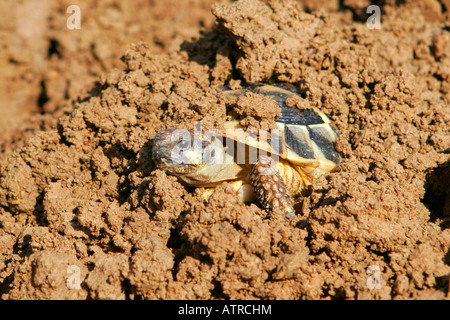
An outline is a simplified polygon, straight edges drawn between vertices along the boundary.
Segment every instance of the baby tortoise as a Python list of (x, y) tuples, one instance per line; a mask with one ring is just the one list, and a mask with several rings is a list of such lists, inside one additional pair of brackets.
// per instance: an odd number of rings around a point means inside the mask
[(286, 106), (285, 100), (295, 94), (295, 89), (286, 85), (274, 85), (260, 84), (245, 87), (239, 90), (228, 90), (224, 89), (224, 93), (238, 96), (248, 91), (264, 95), (276, 101), (281, 110), (281, 116), (276, 122), (278, 128), (265, 135), (250, 133), (244, 133), (239, 121), (227, 121), (223, 130), (201, 135), (199, 130), (169, 129), (158, 131), (153, 143), (153, 158), (157, 167), (179, 178), (186, 186), (205, 187), (205, 198), (212, 194), (214, 187), (225, 181), (230, 182), (245, 203), (257, 199), (268, 213), (281, 212), (290, 218), (294, 218), (293, 197), (300, 195), (301, 191), (310, 186), (313, 180), (328, 172), (335, 171), (340, 161), (340, 156), (333, 146), (338, 135), (326, 115), (316, 108), (300, 109)]

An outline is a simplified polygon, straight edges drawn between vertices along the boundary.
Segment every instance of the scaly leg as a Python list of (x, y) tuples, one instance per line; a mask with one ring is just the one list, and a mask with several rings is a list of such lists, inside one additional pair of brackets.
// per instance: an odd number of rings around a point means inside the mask
[(278, 172), (278, 167), (273, 159), (268, 156), (260, 156), (254, 165), (251, 174), (251, 181), (254, 192), (257, 198), (269, 214), (273, 212), (282, 212), (287, 218), (295, 218), (295, 212), (293, 206), (293, 201), (285, 182)]

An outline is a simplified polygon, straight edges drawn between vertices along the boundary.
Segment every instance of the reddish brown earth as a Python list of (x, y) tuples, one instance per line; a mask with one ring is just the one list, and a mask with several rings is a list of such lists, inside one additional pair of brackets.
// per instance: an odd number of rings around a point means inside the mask
[[(276, 1), (240, 0), (236, 2), (194, 1), (79, 1), (82, 17), (81, 30), (67, 30), (66, 1), (8, 1), (0, 3), (0, 11), (9, 13), (0, 23), (0, 152), (0, 299), (449, 299), (450, 257), (450, 42), (450, 1), (387, 1), (381, 9), (381, 29), (370, 29), (366, 26), (368, 1)], [(232, 114), (248, 126), (270, 126), (278, 109), (256, 94), (235, 100), (219, 95), (221, 87), (257, 82), (290, 82), (299, 88), (301, 96), (288, 103), (302, 108), (315, 105), (329, 115), (341, 134), (337, 147), (343, 157), (339, 170), (315, 181), (310, 195), (298, 200), (294, 221), (266, 215), (257, 203), (243, 204), (226, 183), (219, 186), (208, 201), (203, 200), (200, 189), (184, 187), (176, 179), (155, 168), (151, 159), (151, 142), (157, 131), (166, 128), (193, 127), (194, 121), (201, 120), (204, 129), (221, 126)], [(79, 287), (73, 285), (73, 279), (83, 280)], [(373, 287), (376, 276), (380, 280), (379, 287)]]

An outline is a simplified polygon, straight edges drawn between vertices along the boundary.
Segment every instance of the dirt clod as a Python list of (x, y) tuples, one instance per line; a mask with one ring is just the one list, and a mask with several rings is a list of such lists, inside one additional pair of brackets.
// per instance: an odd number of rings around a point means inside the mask
[[(97, 4), (90, 0), (79, 1), (85, 16), (81, 30), (65, 30), (64, 5), (29, 0), (20, 2), (4, 1), (0, 7), (14, 13), (0, 22), (0, 37), (6, 45), (0, 53), (0, 113), (0, 228), (0, 299), (448, 299), (450, 267), (450, 205), (449, 184), (450, 108), (449, 1), (384, 1), (381, 30), (367, 28), (365, 12), (366, 1), (316, 1), (274, 1), (242, 0), (216, 3), (206, 0), (189, 1), (184, 10), (163, 2), (112, 2)], [(289, 82), (297, 88), (300, 94), (286, 103), (297, 108), (316, 107), (327, 113), (340, 134), (336, 147), (343, 157), (339, 170), (314, 181), (309, 195), (297, 200), (295, 220), (266, 215), (259, 203), (242, 204), (229, 183), (220, 184), (207, 201), (201, 195), (201, 190), (184, 186), (175, 178), (153, 167), (151, 141), (159, 130), (167, 128), (192, 128), (200, 120), (203, 129), (223, 127), (224, 120), (238, 119), (245, 128), (271, 128), (280, 114), (279, 107), (261, 95), (250, 93), (235, 99), (220, 94), (224, 85), (236, 90), (242, 85), (260, 82)], [(39, 10), (40, 19), (28, 16), (28, 28), (15, 22), (31, 10)], [(371, 275), (379, 277), (379, 287), (370, 286)], [(105, 14), (87, 13), (89, 7)]]

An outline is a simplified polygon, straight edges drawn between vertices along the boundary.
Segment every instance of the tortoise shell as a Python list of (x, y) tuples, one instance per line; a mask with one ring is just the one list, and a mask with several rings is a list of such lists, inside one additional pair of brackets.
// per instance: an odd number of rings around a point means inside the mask
[[(293, 164), (301, 167), (303, 171), (311, 173), (315, 179), (325, 172), (329, 172), (334, 171), (341, 159), (340, 155), (335, 149), (335, 142), (338, 136), (337, 130), (331, 123), (327, 116), (317, 108), (313, 107), (302, 109), (286, 106), (286, 100), (293, 95), (299, 95), (298, 90), (293, 85), (281, 84), (272, 85), (266, 84), (258, 84), (244, 87), (238, 90), (230, 90), (224, 89), (224, 93), (238, 96), (250, 92), (261, 94), (270, 98), (277, 102), (281, 110), (281, 116), (276, 122), (279, 130), (274, 136), (273, 132), (268, 139), (261, 140), (254, 136), (247, 134), (245, 143), (252, 147), (259, 149), (263, 149), (271, 154), (277, 154), (283, 159), (287, 160)], [(225, 124), (225, 129), (241, 129), (242, 127), (238, 121), (227, 121)], [(278, 139), (277, 143), (273, 143), (274, 139)], [(273, 146), (277, 146), (278, 150), (274, 150)], [(236, 140), (236, 135), (230, 137)]]

